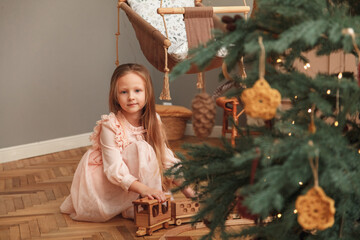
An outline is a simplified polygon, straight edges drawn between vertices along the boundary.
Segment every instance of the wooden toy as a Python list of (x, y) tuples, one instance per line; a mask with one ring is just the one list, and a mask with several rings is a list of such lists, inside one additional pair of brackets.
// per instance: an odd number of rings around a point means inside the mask
[(183, 223), (190, 222), (193, 215), (199, 211), (199, 203), (186, 199), (187, 200), (178, 201), (174, 202), (176, 201), (171, 202), (172, 208), (172, 221), (178, 226), (182, 224)]
[(136, 234), (137, 236), (152, 235), (153, 231), (163, 228), (168, 228), (169, 224), (173, 224), (180, 225), (183, 223), (191, 221), (191, 217), (196, 214), (199, 210), (199, 204), (190, 200), (170, 201), (170, 196), (167, 196), (167, 200), (163, 203), (159, 203), (157, 199), (151, 200), (144, 198), (133, 201), (134, 207), (134, 218), (135, 224), (138, 228)]
[(133, 201), (134, 207), (134, 220), (137, 227), (138, 225), (138, 229), (136, 233), (137, 236), (142, 236), (147, 234), (151, 236), (153, 231), (163, 228), (168, 228), (169, 224), (169, 220), (171, 220), (171, 211), (170, 196), (167, 196), (167, 200), (163, 203), (159, 203), (157, 199), (151, 200), (147, 199), (149, 198), (144, 198)]

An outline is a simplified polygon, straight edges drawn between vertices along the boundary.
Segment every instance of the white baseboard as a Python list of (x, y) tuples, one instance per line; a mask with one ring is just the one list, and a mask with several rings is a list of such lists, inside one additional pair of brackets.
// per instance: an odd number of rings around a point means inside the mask
[(16, 146), (4, 148), (0, 149), (0, 163), (3, 163), (17, 160), (27, 158), (38, 156), (51, 153), (67, 150), (82, 147), (91, 145), (89, 138), (91, 133), (87, 133), (83, 134), (67, 137), (54, 139)]
[[(92, 133), (84, 133), (86, 134), (81, 134), (67, 137), (54, 139), (16, 146), (4, 148), (0, 149), (0, 163), (2, 163), (33, 157), (52, 153), (82, 147), (91, 145), (89, 138)], [(222, 126), (214, 126), (212, 133), (209, 137), (221, 137)], [(192, 124), (186, 124), (185, 135), (193, 136), (195, 135), (193, 129)]]
[[(221, 137), (222, 135), (222, 126), (217, 125), (213, 128), (212, 132), (209, 137), (214, 138)], [(185, 130), (185, 134), (184, 135), (192, 136), (196, 136), (195, 135), (192, 124), (190, 123), (189, 122), (186, 126)]]

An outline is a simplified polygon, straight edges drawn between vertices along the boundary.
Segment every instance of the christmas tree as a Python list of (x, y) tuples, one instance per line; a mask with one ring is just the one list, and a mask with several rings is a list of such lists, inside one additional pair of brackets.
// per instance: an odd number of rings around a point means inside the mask
[[(358, 50), (360, 27), (360, 1), (343, 0), (257, 0), (257, 9), (250, 19), (236, 19), (236, 28), (232, 31), (224, 33), (215, 32), (215, 39), (192, 52), (188, 60), (179, 64), (172, 72), (172, 78), (184, 73), (192, 63), (204, 68), (220, 48), (225, 47), (228, 51), (225, 61), (230, 70), (236, 67), (242, 57), (251, 68), (247, 68), (247, 77), (233, 76), (237, 84), (225, 95), (245, 100), (245, 91), (253, 89), (259, 79), (265, 80), (273, 90), (277, 90), (281, 95), (281, 100), (288, 99), (291, 103), (291, 108), (281, 111), (278, 107), (276, 116), (266, 117), (267, 123), (263, 126), (246, 126), (245, 130), (238, 125), (239, 136), (234, 147), (225, 138), (222, 146), (217, 147), (206, 145), (187, 145), (188, 156), (181, 156), (183, 164), (172, 169), (171, 173), (185, 179), (183, 186), (190, 185), (195, 186), (202, 207), (195, 220), (205, 220), (211, 232), (202, 239), (210, 239), (216, 232), (220, 232), (223, 239), (249, 236), (253, 239), (281, 240), (298, 239), (360, 239), (360, 123), (359, 119), (360, 105), (360, 91), (356, 73), (346, 73), (341, 70), (336, 74), (319, 73), (314, 78), (298, 71), (294, 66), (294, 61), (301, 60), (305, 65), (309, 62), (303, 54), (314, 49), (320, 55), (329, 55), (340, 50), (358, 57)], [(232, 211), (255, 220), (255, 224), (235, 232), (227, 232), (225, 222)], [(261, 102), (265, 107), (246, 112), (251, 115), (256, 111), (263, 111), (267, 104)], [(261, 132), (261, 135), (251, 135), (253, 131)], [(266, 61), (260, 57), (262, 53), (266, 54)]]

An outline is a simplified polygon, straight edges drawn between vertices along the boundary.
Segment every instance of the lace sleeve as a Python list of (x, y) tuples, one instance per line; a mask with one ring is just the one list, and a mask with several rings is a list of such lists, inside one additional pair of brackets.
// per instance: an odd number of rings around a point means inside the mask
[(130, 173), (127, 165), (123, 159), (122, 153), (124, 149), (129, 143), (124, 130), (122, 126), (117, 119), (115, 115), (110, 114), (108, 118), (106, 117), (102, 119), (101, 128), (98, 139), (99, 139), (99, 147), (101, 152), (103, 164), (103, 169), (106, 176), (109, 181), (114, 184), (119, 186), (127, 191), (130, 186), (137, 178)]
[(120, 123), (118, 122), (114, 113), (110, 113), (109, 115), (102, 115), (100, 120), (96, 122), (96, 126), (94, 127), (93, 132), (90, 137), (90, 141), (92, 142), (92, 149), (101, 151), (100, 139), (100, 135), (103, 123), (104, 124), (105, 124), (114, 131), (114, 139), (117, 145), (117, 146), (120, 150), (121, 153), (125, 147), (129, 144), (129, 142), (126, 137), (125, 134), (124, 130)]

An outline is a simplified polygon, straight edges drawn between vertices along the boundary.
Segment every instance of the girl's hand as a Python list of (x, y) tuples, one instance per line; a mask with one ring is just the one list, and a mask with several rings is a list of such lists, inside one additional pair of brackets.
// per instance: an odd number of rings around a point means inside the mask
[[(196, 193), (195, 192), (192, 188), (188, 186), (189, 187), (184, 188), (182, 191), (183, 194), (188, 198), (194, 198), (196, 197)], [(180, 186), (181, 185), (183, 181), (178, 179), (174, 180), (173, 179), (173, 183), (177, 186)]]
[(156, 199), (160, 202), (165, 202), (166, 200), (165, 194), (160, 190), (152, 188), (149, 187), (142, 183), (138, 181), (134, 181), (131, 185), (130, 184), (129, 191), (135, 192), (139, 194), (143, 197), (147, 197), (151, 200)]
[(156, 199), (160, 202), (164, 202), (166, 201), (166, 197), (164, 193), (161, 191), (153, 188), (147, 187), (146, 187), (141, 194), (142, 197), (148, 197), (151, 201), (152, 199)]
[(184, 189), (183, 188), (182, 193), (188, 198), (192, 198), (196, 197), (196, 193), (195, 192), (191, 187), (188, 187)]

